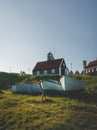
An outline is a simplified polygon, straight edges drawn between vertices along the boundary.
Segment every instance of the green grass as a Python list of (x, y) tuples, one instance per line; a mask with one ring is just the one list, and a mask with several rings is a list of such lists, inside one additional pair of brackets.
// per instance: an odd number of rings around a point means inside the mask
[(59, 81), (60, 76), (54, 75), (37, 76), (25, 75), (24, 76), (17, 74), (0, 73), (0, 90), (1, 88), (0, 97), (0, 130), (96, 130), (97, 128), (97, 76), (73, 76), (76, 78), (84, 82), (85, 84), (85, 90), (79, 94), (75, 95), (76, 94), (69, 94), (65, 96), (47, 96), (43, 103), (42, 101), (41, 103), (41, 96), (22, 95), (18, 94), (14, 94), (9, 90), (13, 84), (20, 83), (36, 83), (36, 84), (42, 79), (47, 79), (51, 78), (52, 79), (56, 79)]
[(41, 102), (41, 96), (35, 96), (25, 95), (13, 94), (9, 91), (5, 90), (7, 91), (2, 91), (2, 94), (0, 94), (0, 130), (25, 130), (45, 130), (43, 129), (50, 130), (95, 130), (97, 129), (97, 122), (96, 124), (97, 118), (97, 104), (95, 103), (89, 103), (82, 101), (77, 100), (79, 99), (72, 99), (64, 97), (52, 97), (48, 96), (44, 102)]

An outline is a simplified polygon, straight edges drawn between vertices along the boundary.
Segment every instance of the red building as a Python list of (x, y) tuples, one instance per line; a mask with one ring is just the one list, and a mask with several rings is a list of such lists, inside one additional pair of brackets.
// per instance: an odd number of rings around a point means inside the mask
[(86, 75), (97, 75), (97, 59), (93, 61), (92, 61), (87, 64), (85, 60), (83, 62), (83, 74)]

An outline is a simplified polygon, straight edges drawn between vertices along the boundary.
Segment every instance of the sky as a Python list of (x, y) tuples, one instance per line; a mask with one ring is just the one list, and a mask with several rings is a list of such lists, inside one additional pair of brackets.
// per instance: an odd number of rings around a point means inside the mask
[(31, 74), (34, 67), (37, 62), (42, 61), (47, 61), (47, 52), (52, 52), (55, 59), (61, 58), (65, 58), (64, 59), (69, 70), (71, 70), (71, 62), (72, 64), (72, 70), (74, 73), (77, 69), (80, 73), (83, 68), (83, 60), (86, 60), (88, 64), (91, 60), (96, 60), (97, 56), (97, 0), (0, 0), (0, 71), (18, 73), (21, 71), (24, 71)]

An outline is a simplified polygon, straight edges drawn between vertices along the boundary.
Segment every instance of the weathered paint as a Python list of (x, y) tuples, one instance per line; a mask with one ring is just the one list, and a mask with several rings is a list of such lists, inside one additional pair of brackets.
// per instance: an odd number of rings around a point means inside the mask
[(66, 91), (79, 90), (80, 90), (84, 89), (84, 83), (79, 80), (77, 80), (77, 79), (65, 76), (62, 76), (60, 80), (62, 86), (65, 92)]

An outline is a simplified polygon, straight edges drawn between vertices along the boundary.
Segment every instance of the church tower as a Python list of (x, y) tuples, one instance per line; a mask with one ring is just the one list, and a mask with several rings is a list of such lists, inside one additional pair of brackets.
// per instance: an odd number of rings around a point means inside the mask
[(54, 59), (54, 57), (52, 53), (50, 51), (47, 55), (47, 61), (53, 61)]

